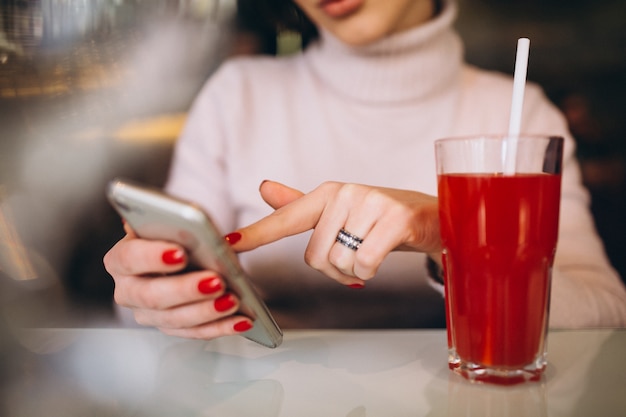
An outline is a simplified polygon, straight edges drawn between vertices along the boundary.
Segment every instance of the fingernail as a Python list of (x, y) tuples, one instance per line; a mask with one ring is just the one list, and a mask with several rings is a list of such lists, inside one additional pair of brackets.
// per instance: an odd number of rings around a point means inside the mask
[(254, 326), (250, 322), (246, 320), (244, 320), (237, 322), (233, 327), (233, 329), (237, 332), (244, 332), (250, 330)]
[(241, 234), (237, 232), (233, 232), (225, 236), (225, 240), (231, 245), (233, 245), (237, 243), (241, 238), (242, 236)]
[(221, 296), (214, 301), (214, 306), (215, 310), (219, 312), (223, 312), (232, 309), (236, 304), (234, 299), (232, 295), (230, 294), (226, 294)]
[(165, 264), (172, 265), (183, 263), (185, 259), (185, 255), (183, 250), (177, 249), (171, 249), (163, 252), (162, 256), (162, 260)]
[(347, 286), (350, 288), (357, 289), (361, 289), (365, 287), (365, 285), (361, 283), (354, 283)]
[(259, 191), (265, 183), (269, 181), (268, 179), (264, 179), (260, 184), (259, 187)]
[(210, 294), (218, 292), (223, 288), (222, 282), (220, 278), (216, 277), (211, 277), (202, 280), (198, 282), (198, 291), (203, 294)]

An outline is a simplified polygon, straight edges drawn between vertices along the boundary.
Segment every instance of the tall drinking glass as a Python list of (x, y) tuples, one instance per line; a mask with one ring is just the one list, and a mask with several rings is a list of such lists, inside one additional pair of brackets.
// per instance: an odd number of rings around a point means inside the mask
[(442, 257), (445, 283), (450, 369), (474, 381), (508, 384), (539, 379), (546, 365), (546, 342), (550, 296), (551, 272), (557, 242), (560, 199), (563, 137), (525, 136), (509, 137), (503, 135), (439, 139), (435, 144), (438, 180), (440, 228), (443, 247)]

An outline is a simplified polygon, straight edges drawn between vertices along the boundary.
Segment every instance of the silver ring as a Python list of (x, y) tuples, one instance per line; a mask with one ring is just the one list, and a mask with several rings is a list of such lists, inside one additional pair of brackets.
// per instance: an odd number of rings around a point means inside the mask
[(358, 250), (363, 241), (363, 239), (355, 235), (354, 235), (342, 228), (339, 232), (336, 238), (336, 241), (354, 251)]

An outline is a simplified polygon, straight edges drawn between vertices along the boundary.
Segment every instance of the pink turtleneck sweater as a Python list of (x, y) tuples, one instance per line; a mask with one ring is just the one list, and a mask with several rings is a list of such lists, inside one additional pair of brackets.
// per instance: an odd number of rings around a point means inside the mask
[[(506, 76), (473, 68), (462, 62), (462, 43), (452, 28), (457, 6), (449, 1), (441, 14), (426, 24), (365, 47), (348, 47), (326, 32), (303, 53), (287, 57), (245, 57), (226, 61), (207, 83), (196, 100), (177, 146), (167, 190), (173, 194), (196, 201), (212, 214), (224, 233), (254, 222), (272, 211), (259, 197), (258, 186), (265, 179), (276, 180), (306, 192), (327, 180), (361, 183), (416, 190), (436, 195), (436, 178), (433, 141), (444, 136), (506, 132), (513, 81)], [(444, 325), (443, 298), (428, 283), (423, 253), (391, 253), (376, 276), (363, 290), (348, 289), (308, 267), (302, 258), (309, 234), (294, 236), (241, 255), (242, 263), (254, 280), (281, 326), (295, 328), (431, 327)], [(567, 140), (563, 181), (561, 229), (553, 277), (551, 326), (568, 327), (626, 325), (626, 291), (605, 256), (588, 208), (588, 196), (580, 183), (580, 174), (572, 153), (574, 145), (563, 117), (534, 84), (527, 87), (522, 127), (525, 133), (564, 135)]]

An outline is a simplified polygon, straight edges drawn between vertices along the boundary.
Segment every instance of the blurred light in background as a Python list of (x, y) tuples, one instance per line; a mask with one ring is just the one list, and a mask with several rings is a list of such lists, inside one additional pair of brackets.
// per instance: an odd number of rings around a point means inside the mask
[(233, 36), (237, 0), (1, 0), (0, 5), (0, 251), (0, 281), (3, 316), (13, 324), (62, 325), (85, 324), (85, 312), (95, 312), (94, 320), (108, 321), (111, 317), (112, 281), (102, 267), (102, 255), (122, 234), (121, 223), (103, 198), (107, 181), (115, 176), (125, 176), (160, 186), (167, 173), (172, 145), (182, 126), (187, 108), (206, 79), (229, 53)]

